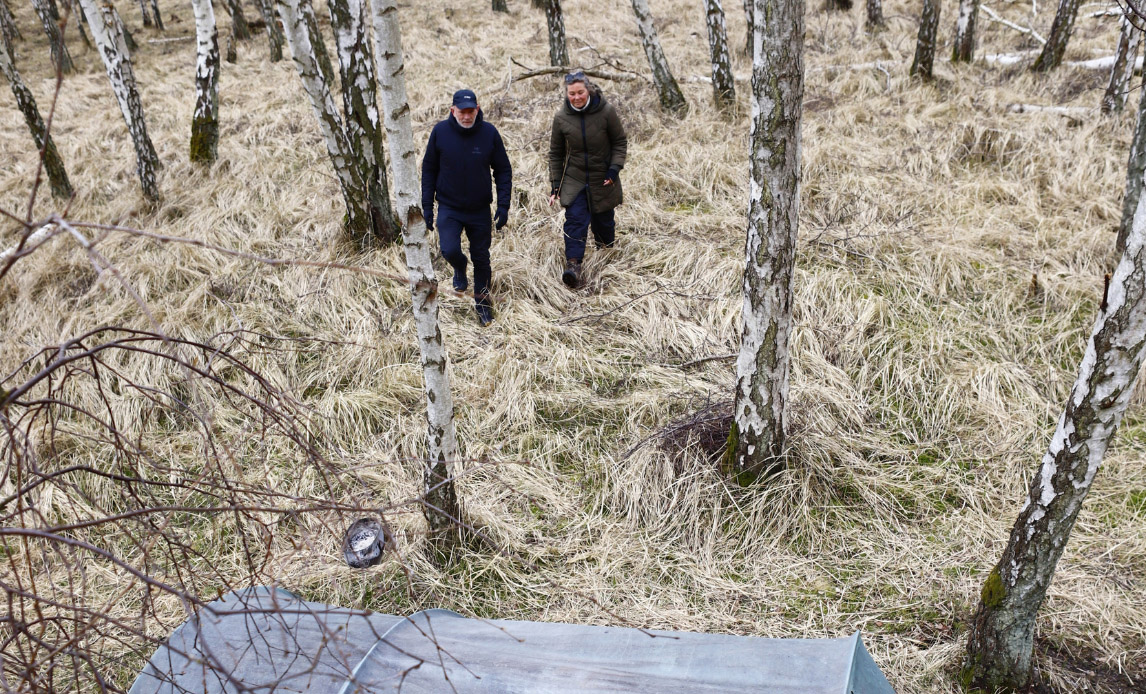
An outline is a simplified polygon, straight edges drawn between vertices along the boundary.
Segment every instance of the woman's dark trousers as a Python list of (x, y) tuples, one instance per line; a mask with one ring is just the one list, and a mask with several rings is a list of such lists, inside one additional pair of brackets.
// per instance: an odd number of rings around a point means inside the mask
[(583, 260), (588, 232), (591, 225), (594, 238), (599, 247), (612, 247), (615, 239), (615, 227), (614, 210), (596, 213), (591, 212), (587, 189), (583, 189), (565, 210), (564, 235), (566, 259)]

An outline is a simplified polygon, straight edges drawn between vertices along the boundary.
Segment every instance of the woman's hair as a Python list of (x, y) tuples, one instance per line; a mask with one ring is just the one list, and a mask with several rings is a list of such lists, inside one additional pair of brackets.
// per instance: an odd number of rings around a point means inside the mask
[(582, 70), (578, 70), (564, 75), (564, 89), (573, 84), (578, 82), (584, 84), (590, 95), (598, 93), (599, 91), (596, 85), (592, 83)]

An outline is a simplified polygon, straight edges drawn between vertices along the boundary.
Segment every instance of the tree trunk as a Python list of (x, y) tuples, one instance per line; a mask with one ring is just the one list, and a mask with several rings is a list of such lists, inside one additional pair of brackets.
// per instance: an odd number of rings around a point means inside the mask
[(152, 26), (152, 21), (147, 7), (146, 0), (137, 0), (140, 8), (143, 26), (148, 27)]
[(745, 53), (751, 61), (753, 58), (753, 40), (754, 32), (753, 28), (754, 22), (754, 0), (743, 0), (743, 2), (746, 18), (746, 44)]
[(1031, 67), (1032, 71), (1047, 71), (1057, 68), (1062, 62), (1070, 37), (1081, 0), (1060, 0), (1051, 29), (1041, 53)]
[(508, 13), (508, 9), (507, 5), (506, 0), (492, 0), (492, 10), (496, 12)]
[(362, 247), (377, 244), (388, 245), (396, 242), (400, 234), (400, 227), (391, 207), (386, 173), (382, 129), (378, 121), (375, 72), (367, 35), (369, 30), (366, 0), (328, 0), (339, 62), (347, 139), (362, 180), (366, 183), (370, 207), (372, 236), (357, 240)]
[(1120, 112), (1124, 107), (1128, 97), (1129, 87), (1132, 78), (1139, 45), (1143, 33), (1136, 27), (1127, 14), (1121, 17), (1119, 41), (1109, 83), (1101, 102), (1101, 113)]
[(1146, 200), (1139, 200), (1126, 248), (1111, 280), (1081, 363), (1077, 379), (1042, 464), (1030, 484), (1027, 500), (1012, 530), (1007, 547), (982, 588), (981, 599), (973, 621), (963, 673), (964, 682), (987, 691), (1027, 686), (1030, 676), (1035, 619), (1078, 514), (1130, 400), (1146, 347)]
[(251, 31), (243, 11), (240, 0), (226, 0), (226, 4), (232, 21), (232, 36), (237, 40), (248, 40), (251, 36)]
[(438, 318), (437, 284), (420, 204), (420, 191), (410, 112), (406, 93), (404, 63), (396, 0), (374, 0), (375, 47), (385, 126), (388, 134), (398, 211), (403, 224), (403, 236), (427, 401), (428, 453), (423, 469), (424, 512), (434, 539), (452, 541), (458, 536), (461, 511), (454, 483), (457, 454), (453, 401), (448, 370), (448, 357), (443, 344)]
[(7, 4), (6, 0), (0, 0), (0, 35), (9, 47), (17, 40), (22, 40), (22, 36)]
[(913, 63), (910, 70), (910, 75), (918, 75), (926, 80), (930, 80), (932, 75), (937, 33), (941, 6), (939, 0), (924, 0), (923, 9), (921, 15), (916, 50)]
[(372, 231), (371, 219), (366, 184), (354, 162), (353, 153), (330, 91), (330, 78), (324, 73), (320, 58), (316, 55), (313, 37), (318, 33), (318, 25), (308, 0), (277, 0), (276, 6), (283, 25), (285, 39), (317, 118), (334, 169), (340, 184), (347, 210), (344, 228), (349, 237), (357, 241), (367, 237)]
[(39, 113), (33, 94), (23, 82), (14, 64), (12, 57), (14, 51), (6, 38), (0, 36), (0, 71), (10, 84), (18, 108), (23, 114), (40, 154), (53, 196), (60, 199), (70, 198), (73, 193), (65, 168), (49, 132)]
[(73, 70), (73, 64), (61, 33), (58, 14), (46, 0), (32, 0), (33, 7), (47, 35), (51, 52), (53, 65), (63, 74), (70, 74)]
[(157, 2), (157, 0), (150, 0), (154, 20), (157, 28), (162, 31), (166, 29), (161, 18)]
[(866, 0), (866, 27), (870, 30), (885, 27), (885, 22), (882, 11), (882, 5), (881, 0)]
[(852, 0), (826, 0), (826, 6), (829, 11), (843, 11), (845, 12), (851, 10), (853, 4)]
[(270, 58), (271, 62), (277, 62), (281, 60), (283, 56), (282, 50), (284, 41), (282, 31), (277, 21), (272, 4), (272, 0), (257, 0), (258, 6), (266, 27), (270, 53)]
[(152, 201), (159, 200), (156, 176), (159, 160), (147, 132), (143, 109), (135, 81), (130, 56), (124, 36), (121, 19), (111, 4), (97, 4), (98, 0), (79, 0), (88, 21), (92, 35), (104, 64), (114, 93), (132, 138), (137, 160), (137, 170), (145, 198)]
[(954, 39), (954, 46), (952, 56), (952, 62), (969, 62), (973, 61), (976, 22), (980, 4), (980, 0), (959, 0), (959, 10)]
[(650, 65), (662, 108), (675, 113), (683, 115), (687, 110), (688, 106), (677, 82), (671, 72), (660, 45), (656, 30), (653, 23), (647, 0), (631, 0), (645, 52)]
[(1139, 103), (1136, 128), (1132, 141), (1128, 161), (1127, 185), (1125, 190), (1119, 231), (1116, 242), (1116, 248), (1119, 253), (1124, 251), (1132, 228), (1143, 186), (1144, 175), (1146, 175), (1146, 76), (1144, 77)]
[(218, 100), (219, 52), (217, 28), (211, 0), (192, 0), (192, 4), (196, 27), (197, 59), (195, 79), (197, 94), (191, 129), (190, 161), (208, 164), (214, 162), (217, 157), (218, 129)]
[(770, 17), (768, 22), (758, 22), (754, 30), (753, 90), (750, 156), (751, 177), (743, 295), (741, 344), (737, 365), (737, 387), (732, 428), (725, 456), (725, 468), (743, 486), (781, 462), (785, 436), (785, 414), (790, 372), (789, 339), (792, 323), (793, 282), (799, 213), (800, 141), (804, 71), (803, 58), (804, 0), (756, 0), (755, 17)]
[(568, 66), (570, 63), (568, 55), (565, 28), (560, 0), (545, 0), (545, 11), (548, 30), (550, 61), (553, 66)]
[(70, 18), (74, 18), (74, 24), (78, 33), (87, 48), (91, 48), (92, 44), (88, 37), (84, 27), (85, 20), (82, 12), (78, 7), (74, 0), (62, 0), (62, 4), (67, 12)]
[(705, 0), (706, 20), (709, 41), (715, 105), (722, 110), (729, 110), (735, 107), (735, 90), (728, 46), (724, 12), (720, 0)]

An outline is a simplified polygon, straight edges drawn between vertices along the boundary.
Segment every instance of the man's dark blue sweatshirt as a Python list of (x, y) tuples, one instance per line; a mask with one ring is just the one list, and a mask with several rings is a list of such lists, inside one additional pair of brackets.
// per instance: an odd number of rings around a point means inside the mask
[(512, 168), (501, 137), (494, 125), (485, 122), (480, 110), (472, 128), (463, 128), (452, 115), (435, 125), (428, 141), (422, 164), (422, 202), (424, 211), (432, 210), (435, 197), (440, 205), (464, 211), (488, 210), (493, 198), (491, 192), (491, 169), (497, 185), (497, 208), (508, 210), (510, 202)]

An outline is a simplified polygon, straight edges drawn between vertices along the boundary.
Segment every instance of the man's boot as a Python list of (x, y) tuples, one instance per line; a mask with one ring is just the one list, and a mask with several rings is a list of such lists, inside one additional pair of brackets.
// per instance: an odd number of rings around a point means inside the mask
[(581, 260), (575, 259), (567, 259), (565, 269), (562, 275), (562, 280), (565, 285), (571, 288), (576, 288), (581, 284), (582, 270), (582, 264)]

